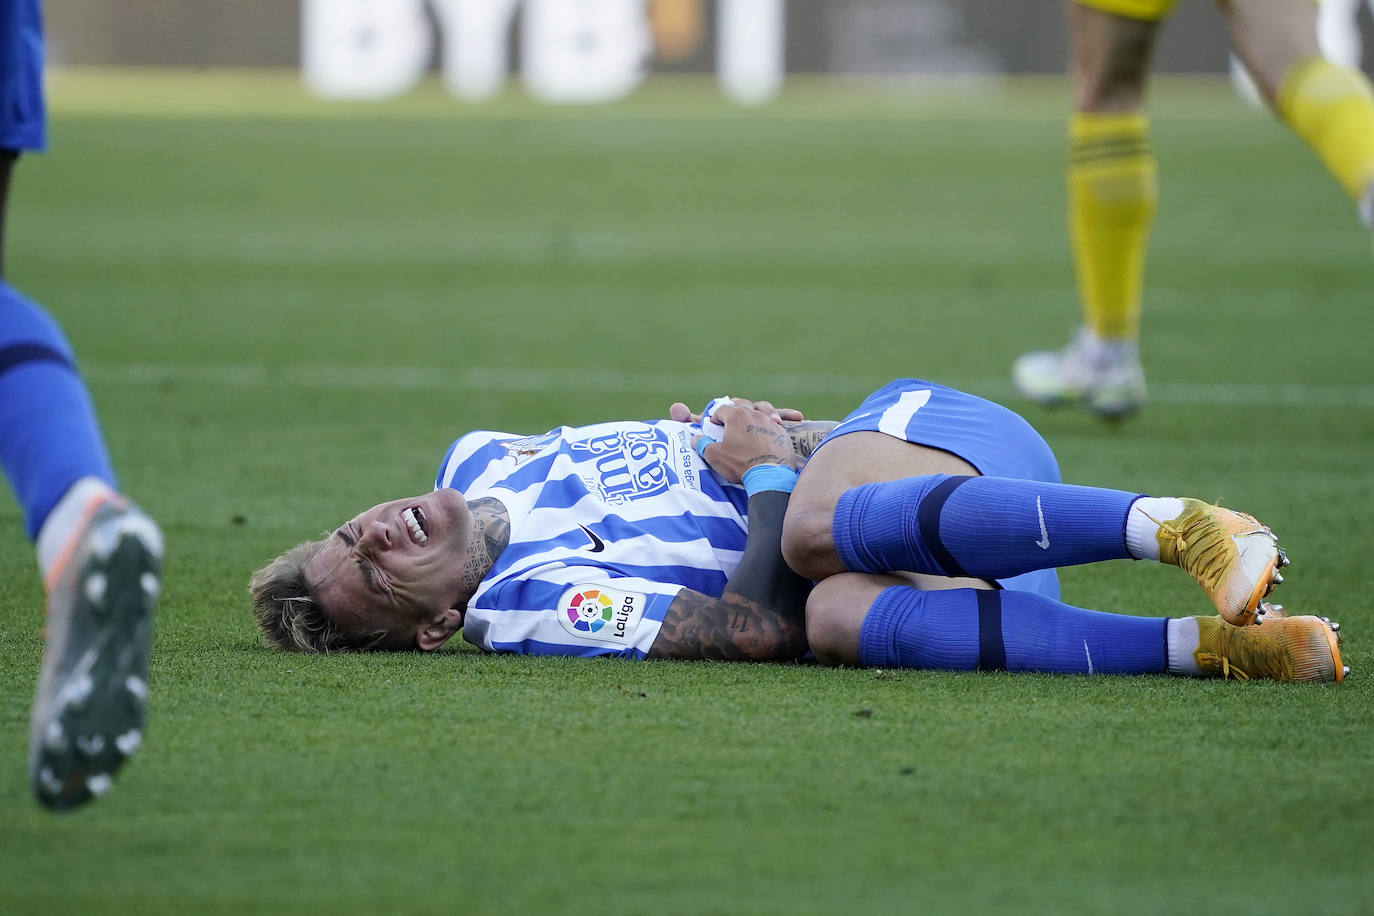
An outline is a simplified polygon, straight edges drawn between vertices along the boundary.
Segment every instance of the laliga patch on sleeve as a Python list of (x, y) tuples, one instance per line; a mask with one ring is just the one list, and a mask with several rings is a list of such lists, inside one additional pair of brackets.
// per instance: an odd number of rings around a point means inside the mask
[(562, 595), (557, 613), (560, 623), (569, 634), (583, 639), (620, 645), (629, 645), (648, 605), (644, 594), (615, 589), (602, 585), (580, 585), (571, 587)]

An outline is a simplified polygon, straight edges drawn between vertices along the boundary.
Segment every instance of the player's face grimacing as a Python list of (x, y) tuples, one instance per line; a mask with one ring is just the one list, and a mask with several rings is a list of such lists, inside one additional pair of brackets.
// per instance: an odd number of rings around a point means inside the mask
[(324, 612), (347, 632), (388, 631), (390, 635), (377, 648), (437, 648), (462, 625), (462, 610), (452, 607), (462, 599), (464, 559), (471, 535), (472, 519), (465, 498), (455, 490), (441, 489), (417, 497), (390, 501), (363, 511), (331, 534), (318, 554), (307, 563), (304, 571)]

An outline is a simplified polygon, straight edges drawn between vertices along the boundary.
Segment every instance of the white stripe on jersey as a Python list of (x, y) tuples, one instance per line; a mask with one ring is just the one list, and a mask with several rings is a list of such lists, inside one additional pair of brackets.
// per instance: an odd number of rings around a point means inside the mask
[(469, 500), (492, 496), (506, 505), (511, 521), (510, 541), (468, 604), (464, 638), (484, 648), (537, 654), (620, 655), (642, 658), (652, 644), (669, 604), (683, 586), (718, 597), (740, 561), (747, 534), (746, 495), (740, 486), (722, 483), (690, 447), (697, 426), (669, 421), (603, 423), (585, 427), (561, 427), (542, 436), (527, 437), (488, 431), (470, 433), (453, 444), (436, 479), (436, 486), (457, 488)]
[(916, 412), (928, 403), (932, 393), (930, 388), (903, 392), (896, 403), (884, 411), (878, 425), (878, 431), (900, 439), (907, 439), (907, 428)]

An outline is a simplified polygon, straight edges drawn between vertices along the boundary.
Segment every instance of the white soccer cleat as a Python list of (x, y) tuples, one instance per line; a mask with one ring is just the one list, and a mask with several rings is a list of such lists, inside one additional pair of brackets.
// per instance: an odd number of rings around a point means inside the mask
[(153, 607), (158, 593), (163, 544), (157, 525), (139, 510), (116, 497), (102, 494), (93, 499), (86, 518), (49, 574), (46, 647), (31, 718), (30, 771), (32, 788), (41, 803), (58, 811), (76, 807), (109, 790), (114, 773), (141, 744), (145, 718)]
[(1143, 369), (1133, 344), (1107, 344), (1086, 328), (1080, 328), (1074, 338), (1064, 347), (1056, 351), (1033, 351), (1021, 355), (1013, 364), (1012, 377), (1016, 388), (1024, 396), (1045, 406), (1077, 404), (1106, 419), (1120, 419), (1137, 411), (1146, 401), (1146, 388)]

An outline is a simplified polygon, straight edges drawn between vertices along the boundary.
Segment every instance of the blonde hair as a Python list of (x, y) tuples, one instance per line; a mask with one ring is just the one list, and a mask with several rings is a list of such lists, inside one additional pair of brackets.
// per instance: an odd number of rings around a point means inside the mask
[(250, 579), (249, 587), (255, 619), (264, 641), (269, 646), (290, 651), (325, 652), (375, 648), (387, 635), (386, 631), (352, 633), (345, 631), (324, 611), (304, 573), (304, 567), (325, 546), (326, 538), (302, 543), (288, 550), (256, 571)]

